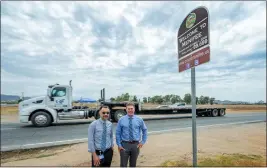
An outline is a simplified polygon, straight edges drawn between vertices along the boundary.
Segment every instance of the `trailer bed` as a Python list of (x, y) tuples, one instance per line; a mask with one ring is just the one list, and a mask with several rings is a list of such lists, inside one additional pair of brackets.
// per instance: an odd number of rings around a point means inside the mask
[[(184, 114), (188, 114), (192, 113), (192, 106), (188, 105), (184, 106), (173, 107), (155, 108), (142, 108), (139, 103), (134, 103), (135, 105), (135, 114), (140, 115), (157, 115)], [(111, 116), (112, 120), (118, 121), (120, 117), (127, 114), (125, 109), (127, 102), (101, 102), (101, 106), (102, 105), (108, 106), (111, 110)], [(226, 108), (220, 108), (215, 106), (213, 107), (196, 107), (196, 115), (199, 116), (209, 116), (213, 117), (220, 116), (224, 116), (225, 114)]]
[[(141, 109), (141, 111), (136, 111), (136, 114), (148, 115), (155, 114), (185, 114), (192, 113), (192, 108), (190, 107), (181, 107), (177, 108), (165, 108), (163, 109), (157, 108)], [(221, 109), (225, 110), (225, 108), (215, 108), (217, 107), (211, 108), (207, 108), (200, 107), (196, 108), (196, 113), (204, 113), (213, 111), (214, 109), (221, 110)]]

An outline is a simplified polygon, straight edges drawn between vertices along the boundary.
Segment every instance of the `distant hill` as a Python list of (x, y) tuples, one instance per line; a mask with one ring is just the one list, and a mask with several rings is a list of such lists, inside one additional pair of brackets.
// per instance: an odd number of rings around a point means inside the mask
[[(9, 95), (1, 94), (1, 101), (16, 101), (20, 99), (20, 96), (14, 95)], [(28, 99), (32, 97), (24, 97), (24, 99)]]

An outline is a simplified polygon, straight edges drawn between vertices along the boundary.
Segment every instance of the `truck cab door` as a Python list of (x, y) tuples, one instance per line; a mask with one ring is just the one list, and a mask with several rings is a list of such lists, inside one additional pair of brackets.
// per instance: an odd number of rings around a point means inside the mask
[(57, 109), (66, 109), (68, 106), (69, 101), (68, 99), (68, 95), (67, 88), (65, 87), (59, 86), (57, 86), (53, 88), (51, 92), (51, 100), (52, 108)]

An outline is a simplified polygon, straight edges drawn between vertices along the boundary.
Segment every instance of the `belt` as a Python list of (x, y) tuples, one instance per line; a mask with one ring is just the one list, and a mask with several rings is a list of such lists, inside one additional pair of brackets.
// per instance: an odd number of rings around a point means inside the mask
[(139, 141), (121, 141), (123, 142), (132, 144), (139, 143)]

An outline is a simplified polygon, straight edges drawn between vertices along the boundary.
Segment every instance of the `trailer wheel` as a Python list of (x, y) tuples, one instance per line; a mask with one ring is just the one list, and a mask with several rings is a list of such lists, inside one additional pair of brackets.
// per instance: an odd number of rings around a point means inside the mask
[(50, 125), (51, 125), (52, 121), (52, 119), (50, 115), (50, 114), (47, 113), (42, 111), (41, 111), (34, 113), (31, 118), (31, 122), (32, 122), (34, 126), (41, 127), (46, 127)]
[(214, 117), (218, 116), (218, 111), (219, 110), (215, 109), (211, 112), (211, 116)]
[(117, 123), (121, 117), (127, 114), (126, 113), (124, 110), (117, 110), (114, 115), (114, 118)]
[(224, 109), (220, 109), (219, 114), (219, 116), (224, 116), (225, 114), (225, 110)]

